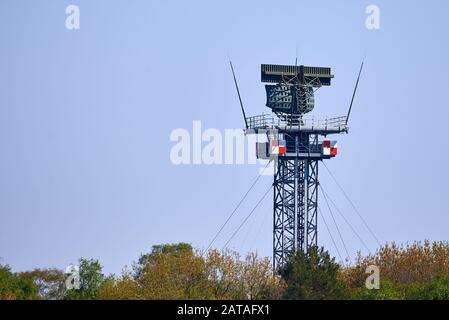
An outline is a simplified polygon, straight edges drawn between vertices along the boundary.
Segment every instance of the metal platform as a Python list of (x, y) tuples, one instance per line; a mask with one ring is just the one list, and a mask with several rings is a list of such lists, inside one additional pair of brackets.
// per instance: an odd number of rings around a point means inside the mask
[(283, 120), (282, 116), (275, 118), (273, 115), (267, 114), (260, 115), (246, 118), (248, 125), (248, 130), (253, 133), (264, 132), (267, 130), (278, 130), (278, 132), (297, 132), (314, 133), (324, 135), (330, 134), (347, 133), (349, 128), (346, 123), (347, 116), (333, 117), (328, 117), (306, 116), (292, 121), (288, 120), (286, 116)]

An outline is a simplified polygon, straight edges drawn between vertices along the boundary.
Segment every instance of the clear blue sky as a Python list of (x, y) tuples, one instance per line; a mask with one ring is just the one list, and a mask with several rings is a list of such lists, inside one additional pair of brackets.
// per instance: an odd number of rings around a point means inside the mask
[[(449, 121), (448, 99), (449, 49), (449, 1), (444, 1), (204, 1), (68, 1), (2, 0), (0, 4), (0, 257), (18, 271), (38, 267), (65, 267), (80, 257), (99, 258), (108, 272), (117, 272), (155, 244), (184, 241), (204, 248), (258, 173), (258, 166), (173, 166), (170, 161), (170, 132), (176, 128), (191, 128), (193, 120), (201, 120), (204, 128), (242, 128), (242, 120), (228, 65), (228, 56), (233, 58), (248, 114), (266, 113), (264, 88), (260, 82), (260, 63), (293, 64), (297, 50), (300, 64), (330, 66), (336, 76), (332, 87), (319, 89), (314, 114), (345, 115), (361, 59), (366, 55), (366, 65), (353, 111), (350, 134), (339, 136), (339, 156), (327, 163), (381, 241), (449, 240), (448, 182), (449, 178), (447, 129)], [(272, 249), (272, 209), (270, 196), (229, 246), (241, 252), (256, 250), (269, 257)], [(378, 247), (322, 167), (320, 174), (322, 184), (373, 251)], [(264, 177), (216, 243), (220, 248), (272, 181), (270, 177)], [(65, 28), (65, 7), (70, 4), (79, 5), (81, 13), (81, 30), (72, 32)], [(381, 12), (381, 29), (373, 32), (365, 28), (365, 7), (370, 4), (379, 5)], [(363, 247), (341, 219), (337, 217), (344, 238), (352, 255)], [(329, 236), (320, 219), (319, 242), (336, 255)]]

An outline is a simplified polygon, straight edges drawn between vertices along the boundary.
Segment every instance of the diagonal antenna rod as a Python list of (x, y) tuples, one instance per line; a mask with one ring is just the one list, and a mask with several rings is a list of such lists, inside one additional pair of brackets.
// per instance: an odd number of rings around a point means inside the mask
[(234, 70), (231, 60), (229, 61), (233, 76), (235, 85), (237, 92), (241, 108), (245, 123), (246, 129), (248, 129), (248, 125), (244, 108), (240, 93), (237, 81)]
[(352, 97), (350, 105), (347, 116), (346, 120), (346, 124), (347, 126), (348, 122), (352, 107), (356, 93), (360, 78), (362, 70), (364, 65), (364, 61), (362, 61), (362, 62), (358, 76), (354, 91)]

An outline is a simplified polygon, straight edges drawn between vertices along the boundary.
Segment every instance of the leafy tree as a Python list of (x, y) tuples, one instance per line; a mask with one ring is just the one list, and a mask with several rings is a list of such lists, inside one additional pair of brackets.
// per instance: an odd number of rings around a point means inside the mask
[(242, 262), (239, 254), (229, 250), (222, 252), (212, 250), (208, 252), (206, 261), (209, 277), (214, 295), (216, 299), (277, 299), (281, 297), (285, 286), (279, 276), (273, 274), (270, 260), (268, 258), (260, 259), (256, 253), (249, 253)]
[(106, 280), (107, 280), (102, 272), (102, 267), (98, 260), (91, 259), (89, 260), (81, 258), (79, 261), (80, 281), (80, 289), (75, 289), (67, 290), (65, 298), (69, 300), (93, 300), (97, 298)]
[(54, 269), (34, 269), (33, 271), (29, 271), (21, 273), (21, 276), (32, 281), (36, 285), (38, 289), (38, 294), (40, 299), (55, 300), (60, 300), (64, 298), (65, 292), (65, 278), (63, 273), (61, 270), (53, 268)]
[(132, 273), (124, 270), (121, 276), (106, 281), (99, 295), (100, 299), (276, 299), (282, 296), (284, 285), (279, 276), (273, 274), (270, 261), (266, 258), (262, 259), (255, 254), (249, 254), (242, 260), (237, 252), (227, 251), (221, 252), (213, 250), (203, 255), (196, 251), (187, 243), (152, 246), (152, 252), (142, 255), (134, 265)]
[(208, 271), (208, 278), (211, 284), (213, 296), (217, 299), (244, 299), (245, 297), (243, 290), (243, 286), (240, 281), (240, 276), (242, 272), (243, 264), (240, 260), (240, 256), (238, 253), (228, 250), (221, 252), (217, 250), (212, 250), (207, 253), (206, 263), (206, 267)]
[(139, 278), (142, 274), (143, 270), (150, 264), (155, 262), (160, 255), (170, 255), (174, 257), (178, 256), (178, 257), (184, 254), (193, 254), (193, 249), (191, 245), (187, 243), (178, 243), (176, 244), (166, 244), (156, 245), (152, 246), (152, 249), (150, 253), (142, 254), (139, 258), (137, 262), (133, 264), (134, 274), (135, 278)]
[(38, 289), (31, 279), (27, 278), (20, 274), (13, 273), (8, 265), (0, 265), (0, 300), (9, 300), (38, 299)]
[(353, 289), (351, 295), (351, 299), (358, 300), (404, 300), (406, 297), (405, 290), (405, 286), (398, 285), (386, 280), (380, 282), (380, 286), (379, 289), (368, 289), (364, 286)]
[[(375, 254), (364, 257), (359, 254), (355, 266), (348, 267), (342, 270), (341, 275), (348, 287), (352, 288), (352, 298), (359, 299), (446, 299), (449, 286), (447, 282), (447, 277), (449, 277), (449, 242), (433, 242), (425, 241), (405, 245), (387, 244), (379, 249)], [(381, 285), (380, 290), (367, 290), (364, 285), (367, 276), (365, 272), (367, 267), (371, 265), (375, 265), (380, 269)]]
[(435, 242), (431, 244), (428, 240), (423, 243), (417, 242), (405, 245), (387, 244), (379, 249), (375, 254), (364, 257), (359, 254), (357, 259), (356, 266), (347, 268), (343, 270), (342, 275), (346, 283), (352, 287), (363, 287), (366, 277), (365, 271), (368, 266), (373, 265), (379, 267), (381, 275), (381, 279), (389, 281), (396, 284), (415, 284), (424, 283), (430, 281), (440, 274), (449, 274), (449, 242)]
[(430, 281), (425, 283), (414, 286), (409, 294), (409, 299), (420, 300), (449, 300), (449, 270), (447, 274), (441, 274), (436, 277)]
[(134, 267), (136, 280), (140, 296), (145, 299), (207, 299), (212, 297), (204, 260), (201, 256), (197, 254), (189, 244), (182, 243), (177, 244), (154, 246), (151, 253), (142, 255)]
[(243, 274), (241, 276), (241, 280), (243, 284), (246, 299), (254, 300), (267, 299), (280, 299), (284, 290), (284, 284), (279, 276), (273, 274), (273, 270), (270, 259), (266, 258), (260, 259), (256, 253), (248, 253), (245, 258), (243, 270)]
[[(66, 290), (64, 273), (57, 269), (40, 269), (19, 273), (13, 273), (8, 265), (0, 265), (0, 299), (281, 299), (358, 299), (381, 300), (416, 299), (449, 299), (449, 244), (445, 242), (436, 242), (432, 244), (427, 241), (422, 244), (418, 242), (405, 246), (385, 245), (374, 254), (366, 257), (359, 255), (354, 266), (341, 268), (323, 248), (314, 247), (306, 254), (299, 251), (289, 256), (287, 262), (278, 274), (273, 274), (270, 260), (260, 257), (255, 253), (250, 253), (242, 258), (238, 253), (229, 250), (223, 251), (212, 250), (202, 254), (187, 243), (153, 245), (151, 252), (141, 255), (130, 272), (125, 268), (119, 276), (104, 277), (100, 263), (96, 260), (80, 259), (80, 289)], [(381, 280), (380, 290), (369, 290), (365, 288), (366, 266), (375, 265), (379, 267)]]
[(106, 280), (99, 294), (98, 298), (104, 300), (133, 300), (142, 299), (139, 288), (137, 283), (129, 272), (125, 270), (120, 277), (112, 277)]
[(287, 284), (287, 288), (284, 295), (284, 299), (292, 299), (297, 300), (310, 299), (314, 300), (321, 299), (341, 299), (347, 296), (344, 284), (339, 278), (339, 271), (340, 267), (324, 248), (311, 247), (307, 254), (299, 250), (295, 253), (290, 255), (284, 267), (280, 271), (281, 276)]

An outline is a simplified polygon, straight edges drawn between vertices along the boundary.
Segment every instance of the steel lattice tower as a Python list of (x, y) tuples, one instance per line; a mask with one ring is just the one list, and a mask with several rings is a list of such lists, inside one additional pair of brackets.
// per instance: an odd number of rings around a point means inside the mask
[(337, 153), (336, 141), (325, 140), (328, 135), (347, 132), (347, 117), (321, 117), (306, 116), (314, 107), (314, 91), (323, 86), (329, 86), (333, 77), (330, 68), (299, 66), (261, 65), (261, 80), (265, 85), (267, 97), (266, 106), (272, 110), (272, 114), (245, 118), (247, 126), (246, 133), (251, 134), (266, 134), (268, 142), (257, 143), (257, 152), (258, 158), (274, 160), (275, 166), (274, 180), (273, 223), (273, 265), (276, 270), (284, 263), (286, 258), (291, 251), (301, 250), (306, 253), (311, 246), (317, 245), (318, 237), (318, 170), (320, 161), (334, 157)]

